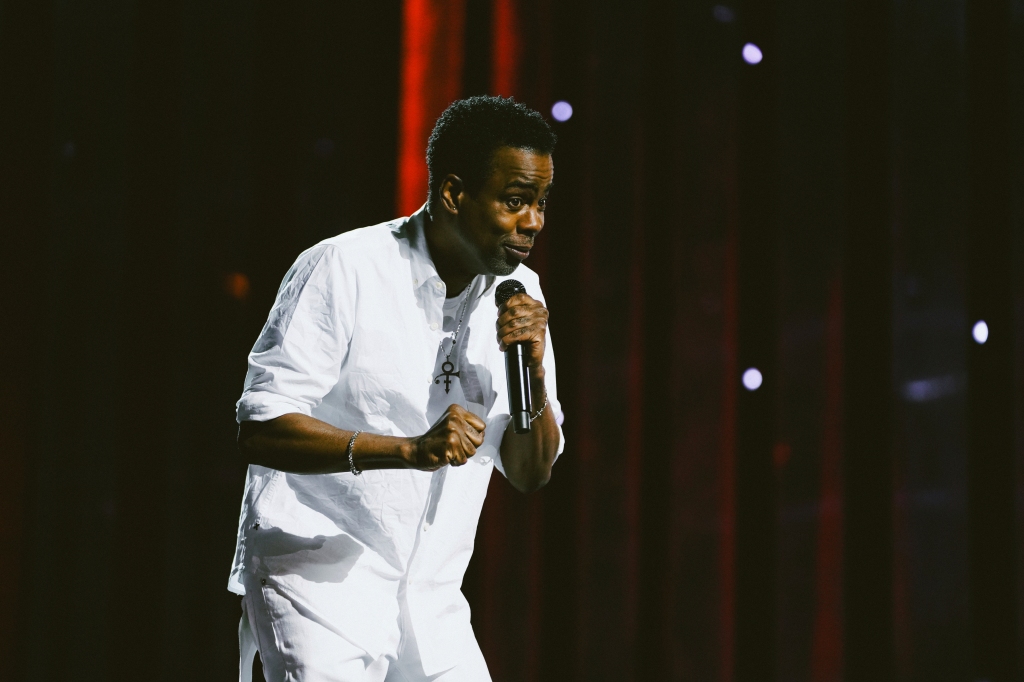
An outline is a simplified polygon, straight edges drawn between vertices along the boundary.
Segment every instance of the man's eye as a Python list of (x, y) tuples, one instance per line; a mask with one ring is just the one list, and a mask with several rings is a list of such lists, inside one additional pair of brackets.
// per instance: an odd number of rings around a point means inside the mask
[(507, 204), (508, 204), (510, 208), (520, 208), (523, 204), (521, 198), (517, 197), (512, 197), (507, 200)]
[(547, 205), (547, 200), (546, 198), (542, 198), (538, 203), (539, 207), (541, 211), (545, 210)]

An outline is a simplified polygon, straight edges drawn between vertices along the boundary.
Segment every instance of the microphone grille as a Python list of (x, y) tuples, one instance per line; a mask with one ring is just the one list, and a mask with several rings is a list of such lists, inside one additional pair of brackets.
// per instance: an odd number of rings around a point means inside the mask
[(522, 283), (514, 279), (510, 279), (504, 281), (497, 286), (495, 296), (495, 304), (499, 307), (515, 294), (522, 293), (526, 293), (526, 289)]

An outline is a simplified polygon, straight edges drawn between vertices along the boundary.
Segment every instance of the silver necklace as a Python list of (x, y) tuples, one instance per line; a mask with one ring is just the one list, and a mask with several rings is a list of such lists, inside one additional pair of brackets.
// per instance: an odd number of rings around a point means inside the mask
[[(449, 393), (452, 377), (460, 378), (460, 372), (454, 372), (455, 366), (450, 360), (451, 355), (454, 350), (468, 304), (470, 297), (469, 287), (467, 287), (465, 298), (462, 306), (458, 324), (456, 329), (451, 339), (451, 344), (447, 353), (445, 353), (445, 360), (442, 365), (442, 372), (434, 380), (434, 384), (440, 384), (442, 375), (444, 377), (445, 389), (446, 394)], [(442, 353), (443, 351), (443, 342), (442, 344)]]

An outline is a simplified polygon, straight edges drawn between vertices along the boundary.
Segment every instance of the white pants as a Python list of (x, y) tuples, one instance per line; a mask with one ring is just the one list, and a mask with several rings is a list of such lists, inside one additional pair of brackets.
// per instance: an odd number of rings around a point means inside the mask
[[(403, 635), (397, 657), (383, 656), (375, 660), (364, 651), (319, 623), (306, 617), (297, 611), (289, 600), (273, 589), (248, 589), (242, 600), (243, 613), (239, 626), (240, 666), (240, 682), (250, 682), (255, 652), (259, 650), (266, 682), (492, 682), (486, 664), (475, 638), (463, 645), (465, 653), (459, 664), (452, 669), (430, 676), (424, 675), (415, 642)], [(404, 622), (403, 632), (411, 633), (411, 628)]]

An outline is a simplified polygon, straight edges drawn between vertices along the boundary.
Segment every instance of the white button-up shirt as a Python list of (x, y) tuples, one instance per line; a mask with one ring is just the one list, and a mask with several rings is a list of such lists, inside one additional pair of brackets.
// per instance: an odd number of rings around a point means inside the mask
[[(400, 609), (405, 609), (427, 675), (453, 666), (459, 653), (452, 645), (470, 634), (469, 607), (459, 588), (472, 551), (475, 534), (492, 467), (502, 469), (499, 450), (509, 418), (504, 359), (495, 337), (494, 288), (505, 278), (478, 276), (465, 292), (469, 298), (451, 360), (459, 374), (446, 394), (440, 366), (450, 351), (454, 318), (444, 319), (445, 286), (432, 263), (423, 233), (424, 209), (409, 218), (355, 230), (324, 241), (300, 255), (284, 279), (267, 322), (250, 355), (243, 394), (237, 405), (237, 420), (266, 421), (288, 413), (304, 413), (340, 428), (401, 437), (421, 436), (454, 401), (483, 418), (487, 425), (484, 443), (466, 465), (425, 472), (414, 470), (370, 470), (361, 474), (296, 475), (256, 465), (249, 466), (229, 590), (244, 595), (244, 576), (271, 581), (299, 608), (375, 657), (396, 653), (400, 638)], [(561, 424), (554, 359), (549, 332), (544, 362), (549, 408)], [(537, 275), (522, 265), (513, 274), (533, 297), (544, 302)], [(560, 429), (558, 454), (565, 446)]]

